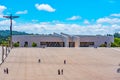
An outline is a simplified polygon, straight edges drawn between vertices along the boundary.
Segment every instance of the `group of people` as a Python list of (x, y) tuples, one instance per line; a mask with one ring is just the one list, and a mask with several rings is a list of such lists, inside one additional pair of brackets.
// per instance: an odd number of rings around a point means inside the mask
[[(58, 75), (63, 75), (63, 69), (59, 70), (61, 69), (58, 69)], [(9, 73), (8, 68), (5, 68), (4, 71), (5, 74), (8, 74)], [(42, 62), (40, 61), (42, 60), (38, 59), (38, 63)], [(66, 64), (66, 60), (64, 60), (64, 64)]]
[(58, 69), (58, 75), (63, 75), (63, 69), (59, 70), (61, 69)]
[(6, 74), (10, 73), (8, 72), (8, 68), (5, 68), (4, 71), (5, 75)]
[[(61, 69), (58, 69), (58, 75), (63, 75), (63, 69), (59, 70)], [(38, 59), (38, 63), (41, 63), (41, 59)], [(64, 64), (66, 64), (66, 60), (64, 60)]]
[[(61, 69), (58, 69), (58, 75), (63, 75), (63, 69), (59, 70)], [(64, 60), (64, 64), (66, 64), (66, 60)]]

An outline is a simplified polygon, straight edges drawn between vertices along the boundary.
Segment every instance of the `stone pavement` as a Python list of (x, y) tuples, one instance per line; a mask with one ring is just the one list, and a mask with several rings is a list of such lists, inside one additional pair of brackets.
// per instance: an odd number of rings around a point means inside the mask
[[(114, 49), (112, 48), (71, 48), (13, 48), (3, 64), (0, 67), (0, 80), (120, 80), (120, 73), (118, 73), (116, 72), (117, 68), (120, 68), (118, 65), (120, 62), (120, 53), (119, 48)], [(58, 75), (58, 69), (63, 69), (63, 75)], [(4, 73), (3, 69), (8, 68), (9, 72), (8, 74)], [(40, 61), (42, 62), (38, 63), (38, 59), (42, 60)], [(64, 60), (66, 60), (66, 64), (64, 64)]]

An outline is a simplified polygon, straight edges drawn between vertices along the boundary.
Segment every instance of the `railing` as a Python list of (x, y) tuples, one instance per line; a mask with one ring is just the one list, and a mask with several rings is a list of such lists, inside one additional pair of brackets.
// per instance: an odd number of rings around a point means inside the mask
[(10, 52), (11, 48), (9, 47), (4, 46), (0, 46), (0, 65), (4, 62)]

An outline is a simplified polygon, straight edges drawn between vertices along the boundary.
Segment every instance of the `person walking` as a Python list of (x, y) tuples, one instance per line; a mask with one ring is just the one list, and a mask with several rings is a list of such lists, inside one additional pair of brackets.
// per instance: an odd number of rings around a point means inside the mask
[(42, 60), (38, 59), (38, 63), (42, 62), (40, 61)]
[(63, 69), (61, 69), (61, 73), (63, 76)]
[(7, 67), (6, 70), (7, 75), (9, 72)]
[(58, 69), (58, 75), (60, 75), (60, 69)]
[(66, 60), (64, 60), (64, 64), (66, 64)]

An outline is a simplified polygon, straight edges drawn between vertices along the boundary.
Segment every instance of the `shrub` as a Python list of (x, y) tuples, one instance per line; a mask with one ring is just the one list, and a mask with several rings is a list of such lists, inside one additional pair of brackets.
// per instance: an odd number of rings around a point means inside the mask
[(111, 47), (118, 47), (120, 46), (115, 43), (111, 43)]
[(32, 47), (37, 47), (37, 45), (34, 41), (32, 44)]
[(19, 47), (19, 43), (17, 42), (12, 45), (15, 47)]
[(101, 44), (100, 47), (107, 47), (106, 44)]

